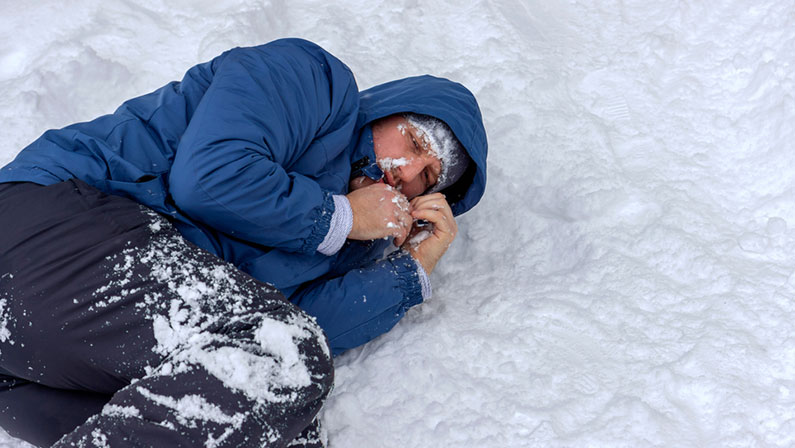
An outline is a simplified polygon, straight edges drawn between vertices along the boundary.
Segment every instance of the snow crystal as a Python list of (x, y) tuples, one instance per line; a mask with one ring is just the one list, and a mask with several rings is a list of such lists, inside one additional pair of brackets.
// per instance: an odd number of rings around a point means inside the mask
[[(409, 212), (410, 208), (410, 204), (406, 197), (406, 196), (399, 194), (392, 198), (391, 202), (397, 205), (399, 210), (406, 212)], [(397, 213), (394, 214), (397, 216)]]
[(103, 407), (102, 414), (105, 415), (116, 416), (128, 418), (133, 417), (140, 417), (140, 411), (133, 406), (123, 406), (108, 404)]
[(94, 429), (91, 434), (92, 438), (93, 447), (100, 448), (110, 448), (108, 441), (107, 436), (98, 429)]
[(3, 298), (5, 299), (0, 299), (0, 343), (8, 343), (13, 345), (14, 341), (11, 338), (11, 332), (8, 326), (11, 319), (9, 312), (7, 299)]
[[(297, 320), (293, 317), (287, 323), (264, 317), (255, 333), (255, 339), (260, 345), (261, 350), (270, 356), (255, 355), (246, 350), (234, 347), (223, 347), (216, 349), (202, 349), (194, 348), (176, 359), (184, 359), (199, 363), (227, 385), (242, 391), (251, 397), (272, 402), (283, 402), (295, 400), (297, 396), (291, 389), (297, 390), (310, 385), (312, 378), (306, 366), (306, 358), (300, 354), (298, 345), (303, 341), (320, 339), (324, 338), (313, 321)], [(328, 348), (323, 345), (326, 357), (331, 357)]]
[[(96, 289), (91, 296), (98, 299), (89, 306), (89, 311), (96, 311), (123, 300), (127, 294), (135, 294), (139, 289), (121, 289), (119, 295), (108, 295), (108, 291), (120, 289), (130, 283), (133, 274), (132, 269), (135, 260), (132, 255), (128, 254), (124, 258), (123, 263), (117, 263), (113, 268), (114, 273), (113, 280), (109, 279), (106, 284)], [(119, 275), (122, 274), (121, 279)], [(75, 299), (74, 303), (77, 303)]]
[[(260, 293), (275, 291), (258, 284), (252, 284), (256, 291), (247, 289), (230, 276), (231, 265), (216, 265), (209, 268), (184, 253), (190, 249), (186, 241), (158, 232), (154, 233), (152, 242), (146, 247), (125, 249), (121, 256), (125, 262), (113, 264), (113, 269), (118, 274), (130, 272), (137, 261), (147, 263), (151, 268), (146, 275), (151, 275), (153, 282), (167, 285), (171, 299), (167, 300), (147, 295), (140, 306), (158, 310), (149, 316), (157, 344), (153, 350), (169, 358), (169, 362), (145, 368), (148, 374), (167, 375), (186, 371), (196, 364), (201, 366), (228, 386), (239, 390), (257, 401), (281, 402), (293, 400), (297, 397), (297, 389), (311, 385), (312, 379), (298, 345), (306, 340), (315, 340), (324, 338), (313, 321), (294, 318), (288, 323), (275, 321), (262, 312), (252, 312)], [(253, 342), (259, 344), (258, 350), (242, 346), (222, 333), (209, 330), (231, 319), (259, 320), (259, 326), (252, 336)], [(227, 312), (216, 313), (207, 311), (213, 304), (222, 305)], [(170, 229), (170, 225), (164, 223), (160, 230)], [(156, 220), (164, 219), (153, 215)]]
[(311, 384), (311, 379), (299, 351), (298, 342), (312, 336), (293, 321), (286, 323), (271, 319), (263, 319), (260, 327), (254, 335), (264, 350), (272, 354), (279, 362), (286, 380), (292, 383), (287, 387), (303, 387)]
[(237, 428), (241, 425), (245, 418), (245, 414), (237, 413), (231, 416), (226, 414), (216, 405), (206, 401), (202, 396), (190, 394), (177, 399), (167, 396), (156, 394), (142, 387), (136, 387), (137, 391), (146, 398), (156, 403), (167, 407), (176, 411), (175, 416), (181, 425), (188, 426), (191, 420), (200, 420), (209, 421), (222, 424), (231, 424)]
[(377, 162), (381, 170), (384, 172), (390, 171), (398, 167), (406, 166), (409, 160), (404, 157), (398, 158), (385, 157), (383, 158), (379, 158)]
[(178, 399), (172, 397), (156, 394), (142, 387), (137, 387), (137, 391), (146, 398), (158, 404), (173, 410), (175, 419), (183, 426), (193, 426), (197, 420), (213, 422), (219, 424), (230, 425), (217, 438), (210, 434), (205, 444), (205, 448), (212, 448), (220, 445), (235, 429), (239, 429), (246, 417), (245, 413), (226, 414), (216, 405), (207, 401), (199, 395), (186, 395)]

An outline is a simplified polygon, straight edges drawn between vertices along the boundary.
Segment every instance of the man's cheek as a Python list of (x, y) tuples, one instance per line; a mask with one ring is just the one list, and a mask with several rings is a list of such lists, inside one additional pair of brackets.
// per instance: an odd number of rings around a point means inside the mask
[(402, 184), (402, 192), (409, 200), (413, 199), (421, 194), (422, 192), (417, 186), (414, 182), (410, 183), (406, 183)]

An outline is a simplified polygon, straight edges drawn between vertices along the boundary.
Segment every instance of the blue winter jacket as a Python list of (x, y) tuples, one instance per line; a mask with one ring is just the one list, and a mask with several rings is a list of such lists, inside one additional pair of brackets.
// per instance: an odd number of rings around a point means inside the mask
[(259, 280), (275, 285), (293, 302), (315, 317), (328, 335), (334, 354), (364, 343), (392, 328), (410, 307), (422, 301), (416, 262), (402, 250), (383, 258), (388, 241), (359, 242), (349, 240), (336, 255), (327, 256), (315, 251), (328, 232), (334, 208), (332, 194), (346, 194), (351, 174), (364, 174), (378, 180), (383, 174), (375, 163), (370, 123), (376, 119), (399, 112), (418, 112), (445, 120), (475, 162), (459, 183), (445, 192), (456, 215), (477, 204), (485, 189), (487, 143), (479, 108), (472, 94), (460, 84), (429, 76), (401, 79), (359, 92), (352, 73), (341, 61), (311, 42), (298, 39), (283, 39), (256, 47), (232, 49), (210, 61), (191, 68), (180, 82), (173, 82), (149, 94), (126, 101), (112, 114), (44, 133), (0, 171), (0, 182), (25, 181), (48, 185), (76, 177), (108, 193), (129, 197), (171, 218), (186, 239), (232, 263)]

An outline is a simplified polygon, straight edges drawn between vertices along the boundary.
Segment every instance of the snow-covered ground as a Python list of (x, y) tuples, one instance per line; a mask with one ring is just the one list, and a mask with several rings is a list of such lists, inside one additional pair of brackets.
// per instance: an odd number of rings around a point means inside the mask
[[(411, 312), (392, 332), (337, 359), (337, 386), (323, 414), (333, 447), (734, 447), (795, 445), (795, 58), (795, 7), (789, 0), (662, 1), (465, 0), (458, 2), (403, 0), (310, 1), (196, 0), (0, 1), (0, 165), (10, 161), (19, 150), (45, 130), (110, 112), (125, 99), (180, 78), (187, 68), (228, 48), (294, 35), (316, 41), (348, 63), (363, 88), (398, 77), (430, 72), (466, 84), (480, 100), (490, 140), (489, 183), (483, 202), (460, 220), (459, 238), (434, 273), (435, 298)], [(23, 447), (22, 443), (2, 435), (0, 446)]]

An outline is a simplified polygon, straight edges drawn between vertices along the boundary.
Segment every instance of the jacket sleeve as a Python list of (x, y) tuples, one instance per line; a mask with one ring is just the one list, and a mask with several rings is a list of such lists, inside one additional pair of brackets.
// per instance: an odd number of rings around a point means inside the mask
[(300, 172), (320, 173), (327, 160), (346, 148), (327, 147), (324, 141), (340, 141), (339, 135), (352, 135), (358, 112), (358, 91), (352, 73), (344, 64), (314, 44), (298, 39), (285, 39), (257, 47), (232, 49), (217, 61), (211, 81), (179, 143), (169, 178), (169, 190), (177, 206), (183, 213), (220, 231), (246, 241), (292, 252), (313, 253), (326, 235), (334, 208), (331, 192), (323, 189), (316, 181)]
[(351, 270), (340, 277), (315, 281), (292, 295), (289, 300), (316, 318), (326, 333), (334, 356), (365, 343), (388, 331), (396, 325), (409, 308), (422, 302), (422, 293), (416, 263), (410, 255), (403, 251), (398, 251), (383, 260), (374, 263), (368, 267)]

